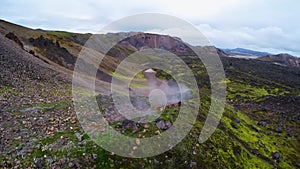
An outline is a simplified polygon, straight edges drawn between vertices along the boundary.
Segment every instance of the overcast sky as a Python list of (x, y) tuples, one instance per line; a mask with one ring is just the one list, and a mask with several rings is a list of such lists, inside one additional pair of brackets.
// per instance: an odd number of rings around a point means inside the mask
[(145, 1), (139, 0), (97, 0), (93, 1), (89, 0), (31, 0), (23, 1), (1, 0), (0, 5), (0, 18), (12, 22), (33, 28), (38, 28), (54, 30), (62, 30), (76, 32), (96, 32), (106, 25), (114, 21), (130, 15), (142, 13), (158, 13), (171, 15), (183, 19), (192, 24), (202, 32), (209, 40), (213, 45), (223, 48), (234, 48), (239, 47), (275, 53), (289, 53), (293, 55), (300, 56), (300, 1), (296, 0), (207, 0), (203, 1), (199, 0), (184, 0), (180, 1), (170, 0), (149, 0)]

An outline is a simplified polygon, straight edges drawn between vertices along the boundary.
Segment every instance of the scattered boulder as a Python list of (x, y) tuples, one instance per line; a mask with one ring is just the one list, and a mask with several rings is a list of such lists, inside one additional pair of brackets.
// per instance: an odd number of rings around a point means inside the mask
[(238, 112), (237, 111), (239, 110), (237, 106), (234, 106), (234, 111)]
[(68, 166), (71, 168), (75, 166), (75, 164), (71, 162), (70, 162), (69, 161)]
[(287, 132), (287, 137), (292, 137), (293, 135), (294, 134), (290, 131)]
[(172, 123), (170, 121), (166, 121), (165, 124), (168, 130), (170, 127), (172, 127)]
[(267, 122), (265, 121), (261, 121), (257, 123), (259, 124), (258, 125), (265, 127), (267, 124)]
[(126, 129), (127, 128), (132, 128), (132, 133), (134, 134), (138, 132), (138, 128), (136, 122), (135, 122), (131, 120), (127, 120), (127, 119), (123, 121), (122, 124), (122, 128)]
[(240, 146), (237, 146), (233, 147), (233, 150), (234, 154), (240, 156), (242, 152), (242, 150)]
[(280, 127), (276, 127), (275, 131), (278, 133), (282, 133), (282, 131)]
[(232, 121), (231, 125), (233, 128), (238, 129), (240, 127), (236, 124), (238, 123), (233, 123)]
[(252, 152), (252, 153), (257, 156), (261, 154), (260, 153), (258, 149), (254, 149), (250, 151)]
[(33, 50), (29, 50), (29, 52), (30, 54), (35, 55), (35, 52)]
[(92, 154), (92, 157), (95, 161), (98, 157), (98, 155), (96, 154)]
[(150, 127), (150, 125), (146, 123), (146, 124), (143, 125), (144, 129), (149, 129)]
[(172, 128), (172, 123), (169, 121), (159, 120), (156, 124), (157, 127), (162, 130), (166, 130), (170, 128), (171, 126)]
[(275, 153), (274, 154), (273, 152), (272, 157), (274, 160), (279, 162), (282, 157), (281, 153), (277, 152)]
[(34, 159), (34, 168), (40, 169), (44, 167), (44, 162), (43, 158), (36, 158), (38, 159)]
[(79, 142), (82, 141), (82, 135), (79, 133), (75, 133), (75, 135)]
[(192, 161), (190, 163), (190, 168), (197, 166), (197, 163)]
[(157, 122), (156, 125), (158, 128), (163, 130), (166, 129), (166, 128), (165, 124), (163, 120), (161, 120)]
[(132, 133), (134, 134), (138, 132), (138, 128), (137, 125), (133, 125), (133, 129)]
[(232, 121), (236, 123), (240, 123), (240, 120), (236, 118), (233, 118)]

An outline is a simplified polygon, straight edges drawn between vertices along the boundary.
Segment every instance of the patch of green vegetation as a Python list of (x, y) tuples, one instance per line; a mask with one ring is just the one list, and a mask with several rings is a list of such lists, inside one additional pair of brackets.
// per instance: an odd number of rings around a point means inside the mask
[(93, 96), (98, 95), (96, 92), (90, 89), (79, 86), (73, 86), (72, 92), (78, 96), (87, 97), (95, 97)]
[(68, 38), (74, 36), (74, 33), (67, 32), (63, 31), (47, 31), (47, 34), (52, 35), (54, 35), (58, 37), (64, 38)]
[(272, 88), (268, 89), (267, 90), (270, 95), (277, 96), (285, 95), (291, 93), (289, 91), (281, 89), (274, 87), (276, 88)]
[[(193, 156), (189, 157), (192, 159), (196, 158), (203, 162), (203, 166), (200, 165), (200, 168), (219, 168), (221, 165), (225, 168), (271, 168), (273, 167), (266, 162), (258, 158), (247, 150), (243, 145), (229, 135), (226, 130), (221, 129), (217, 128), (213, 135), (204, 143), (197, 146), (193, 148), (197, 153)], [(193, 129), (191, 133), (195, 132)], [(198, 133), (194, 135), (197, 137)], [(189, 137), (190, 140), (194, 138)], [(197, 144), (196, 139), (194, 143)], [(193, 144), (192, 142), (189, 144)], [(197, 124), (200, 126), (202, 125)]]
[(160, 118), (166, 121), (168, 121), (175, 122), (177, 117), (178, 117), (179, 108), (177, 107), (170, 107), (172, 108), (168, 108), (164, 110), (161, 114)]
[[(44, 157), (54, 157), (57, 159), (61, 159), (67, 157), (71, 159), (77, 159), (82, 167), (95, 165), (99, 168), (110, 168), (110, 162), (108, 159), (110, 154), (97, 145), (85, 134), (81, 137), (85, 144), (80, 146), (78, 140), (73, 132), (69, 131), (63, 131), (53, 135), (39, 140), (34, 143), (35, 147), (31, 155), (27, 157), (25, 161), (29, 165), (33, 158), (34, 159)], [(59, 141), (63, 139), (68, 141), (61, 146), (57, 145), (57, 148), (53, 149), (51, 147), (56, 144), (60, 144)], [(91, 163), (85, 163), (87, 157), (94, 158), (93, 156), (97, 158)], [(62, 164), (64, 168), (72, 168), (67, 164)], [(47, 164), (47, 160), (43, 161)], [(45, 166), (49, 166), (49, 164)]]
[[(296, 144), (296, 140), (292, 138), (286, 138), (286, 133), (279, 134), (268, 130), (271, 128), (273, 128), (272, 125), (268, 127), (258, 127), (257, 124), (258, 122), (253, 120), (248, 116), (246, 114), (239, 111), (235, 112), (232, 107), (227, 107), (226, 111), (222, 119), (222, 124), (225, 125), (226, 130), (234, 135), (243, 145), (247, 150), (247, 151), (261, 155), (268, 159), (272, 162), (277, 166), (281, 168), (292, 168), (294, 164), (294, 157), (299, 158), (298, 153), (292, 145)], [(272, 154), (276, 152), (280, 152), (283, 156), (280, 162), (275, 162), (272, 158)], [(238, 123), (232, 121), (232, 118), (236, 118), (241, 121)], [(232, 123), (236, 124), (237, 128), (232, 127)], [(287, 156), (294, 156), (291, 158)], [(259, 157), (254, 157), (257, 159)], [(242, 163), (245, 165), (246, 163)]]
[[(35, 147), (32, 152), (30, 156), (30, 158), (40, 158), (46, 156), (57, 155), (60, 153), (55, 153), (48, 149), (48, 147), (49, 145), (54, 143), (63, 138), (67, 138), (71, 140), (75, 140), (76, 139), (73, 133), (69, 131), (65, 131), (57, 133), (55, 135), (43, 138), (39, 140), (34, 143)], [(57, 151), (62, 151), (60, 150), (59, 150)]]
[[(25, 109), (35, 107), (40, 107), (43, 112), (45, 112), (55, 110), (66, 110), (70, 107), (72, 106), (72, 100), (63, 100), (54, 102), (46, 103), (42, 103), (31, 105), (27, 105), (20, 108), (18, 109)], [(13, 111), (17, 113), (15, 108), (13, 108), (9, 111)]]
[(149, 86), (135, 83), (130, 83), (129, 87), (135, 89), (149, 89)]
[(20, 142), (15, 140), (10, 144), (14, 147), (18, 147), (20, 144)]
[(10, 92), (8, 91), (12, 88), (7, 86), (1, 85), (0, 87), (1, 91), (0, 89), (1, 93), (2, 94), (3, 94), (7, 92)]
[(23, 114), (21, 112), (16, 110), (17, 111), (11, 111), (14, 115), (19, 116)]
[(18, 96), (22, 96), (23, 94), (24, 93), (17, 90), (17, 89), (10, 86), (8, 86), (0, 85), (0, 96), (5, 97), (9, 96), (7, 95)]
[(55, 102), (44, 104), (45, 103), (40, 104), (41, 106), (42, 107), (46, 107), (42, 110), (44, 111), (48, 111), (52, 109), (57, 110), (67, 110), (71, 105), (72, 107), (72, 100), (63, 100), (61, 101)]
[[(236, 136), (245, 142), (250, 144), (254, 143), (254, 145), (258, 140), (257, 136), (256, 138), (257, 132), (253, 131), (249, 126), (253, 125), (251, 123), (245, 119), (240, 123), (237, 125), (239, 126), (238, 130), (234, 130), (234, 129), (231, 125), (231, 119), (223, 115), (222, 120), (226, 124), (228, 128), (232, 129), (232, 130)], [(256, 128), (259, 130), (259, 129), (257, 126)], [(238, 115), (237, 117), (239, 117)]]
[(109, 75), (114, 77), (117, 78), (125, 80), (135, 81), (138, 82), (142, 82), (146, 81), (146, 80), (140, 71), (134, 78), (130, 78), (126, 76), (116, 72), (110, 72)]
[(228, 84), (227, 97), (229, 99), (236, 99), (244, 101), (259, 101), (263, 100), (264, 96), (266, 96), (270, 95), (266, 89), (264, 88), (254, 87), (248, 84), (244, 84), (239, 82), (229, 82), (231, 83), (226, 83)]

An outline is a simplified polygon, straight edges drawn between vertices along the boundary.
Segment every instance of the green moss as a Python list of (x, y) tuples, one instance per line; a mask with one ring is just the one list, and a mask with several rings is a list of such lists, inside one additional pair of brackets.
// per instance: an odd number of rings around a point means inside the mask
[(231, 83), (226, 83), (228, 84), (227, 97), (229, 99), (236, 99), (244, 101), (260, 101), (264, 99), (264, 96), (272, 95), (264, 88), (254, 87), (250, 85), (237, 82), (229, 82)]
[[(74, 133), (70, 131), (65, 131), (54, 134), (55, 135), (44, 138), (35, 142), (35, 147), (33, 151), (29, 157), (27, 156), (25, 160), (25, 165), (29, 166), (33, 158), (49, 157), (50, 156), (55, 157), (57, 159), (65, 158), (66, 156), (71, 159), (73, 158), (79, 160), (81, 166), (90, 166), (94, 165), (100, 168), (107, 168), (110, 166), (110, 162), (108, 159), (109, 153), (104, 150), (100, 147), (95, 144), (92, 140), (91, 141), (87, 135), (83, 135), (82, 139), (87, 143), (82, 146), (78, 146), (78, 141)], [(63, 145), (57, 149), (48, 149), (53, 145), (61, 139), (69, 140), (67, 144)], [(92, 154), (96, 154), (98, 158), (94, 162), (89, 164), (84, 162), (87, 155), (92, 159)], [(63, 168), (69, 168), (67, 162)], [(44, 149), (48, 146), (49, 148)], [(46, 163), (47, 164), (47, 161), (43, 161)], [(51, 164), (46, 165), (47, 166)]]
[(175, 106), (175, 107), (168, 108), (164, 109), (162, 113), (161, 114), (161, 119), (168, 121), (175, 122), (177, 117), (178, 117), (179, 108)]
[(7, 86), (1, 85), (0, 88), (0, 96), (5, 97), (10, 96), (8, 95), (17, 96), (21, 96), (25, 93), (19, 91), (15, 88), (11, 86)]
[(139, 82), (143, 82), (146, 81), (146, 80), (140, 71), (134, 78), (130, 78), (126, 76), (116, 72), (111, 72), (108, 74), (114, 77), (123, 80), (121, 79), (127, 80)]
[(130, 83), (129, 87), (131, 88), (138, 89), (149, 89), (149, 86), (145, 85), (143, 85), (135, 83)]
[[(255, 151), (259, 154), (265, 157), (274, 162), (275, 166), (278, 166), (282, 168), (292, 168), (294, 163), (292, 159), (299, 158), (296, 148), (295, 144), (299, 145), (295, 139), (291, 138), (286, 138), (286, 133), (279, 134), (274, 132), (274, 127), (272, 124), (268, 124), (268, 127), (260, 127), (256, 126), (258, 121), (253, 120), (248, 116), (246, 114), (239, 111), (235, 112), (232, 107), (226, 107), (226, 111), (222, 119), (222, 124), (225, 125), (226, 130), (231, 133), (236, 137), (241, 140), (248, 152)], [(244, 161), (242, 165), (257, 168), (261, 165), (251, 165), (249, 162), (257, 161), (259, 159), (255, 156), (250, 158), (250, 161)], [(272, 158), (272, 154), (276, 152), (280, 152), (283, 156), (280, 162), (276, 163)], [(231, 124), (233, 123), (232, 120), (233, 116), (241, 121), (235, 125), (238, 125), (238, 129), (233, 128)], [(258, 132), (252, 129), (252, 126), (254, 126), (260, 131)], [(293, 158), (288, 157), (292, 156)]]
[(41, 107), (42, 107), (42, 111), (45, 112), (53, 110), (65, 110), (72, 106), (72, 101), (70, 100), (64, 100), (55, 102), (47, 103), (42, 103), (35, 105)]
[(76, 34), (73, 33), (61, 31), (47, 31), (47, 34), (52, 35), (54, 35), (58, 37), (64, 38), (68, 38), (73, 36)]

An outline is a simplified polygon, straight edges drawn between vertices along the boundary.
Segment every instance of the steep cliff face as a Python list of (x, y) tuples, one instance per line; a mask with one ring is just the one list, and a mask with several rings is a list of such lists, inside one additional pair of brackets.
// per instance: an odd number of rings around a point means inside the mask
[(62, 66), (72, 70), (74, 67), (76, 60), (76, 58), (72, 55), (70, 54), (66, 48), (60, 46), (60, 45), (59, 41), (54, 42), (51, 40), (46, 38), (41, 35), (41, 36), (35, 39), (34, 38), (30, 38), (29, 40), (30, 44), (34, 46), (39, 53), (40, 53), (52, 61)]
[(5, 37), (12, 40), (16, 43), (22, 48), (24, 48), (24, 45), (23, 44), (15, 34), (11, 32), (9, 32), (9, 33), (5, 35)]

